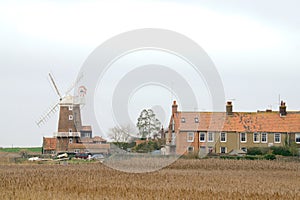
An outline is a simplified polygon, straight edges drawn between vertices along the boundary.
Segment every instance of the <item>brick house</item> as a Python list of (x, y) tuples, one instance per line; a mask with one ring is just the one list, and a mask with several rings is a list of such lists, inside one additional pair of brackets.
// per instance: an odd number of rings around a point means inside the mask
[(228, 153), (235, 150), (240, 150), (247, 151), (248, 148), (253, 147), (260, 147), (283, 146), (295, 141), (300, 149), (300, 112), (291, 111), (287, 112), (285, 103), (282, 101), (278, 112), (269, 110), (253, 112), (233, 112), (233, 106), (231, 102), (227, 102), (226, 108), (226, 112), (190, 112), (178, 111), (178, 106), (174, 100), (172, 107), (172, 114), (170, 119), (168, 132), (166, 136), (166, 147), (168, 153), (185, 154), (190, 152), (201, 153)]
[(80, 104), (74, 103), (72, 96), (67, 96), (60, 102), (58, 126), (58, 131), (53, 134), (53, 137), (43, 137), (43, 154), (54, 154), (62, 152), (67, 152), (71, 153), (91, 151), (99, 152), (108, 153), (109, 149), (109, 144), (106, 144), (106, 140), (98, 136), (93, 137), (92, 130), (92, 126), (83, 126), (81, 121)]

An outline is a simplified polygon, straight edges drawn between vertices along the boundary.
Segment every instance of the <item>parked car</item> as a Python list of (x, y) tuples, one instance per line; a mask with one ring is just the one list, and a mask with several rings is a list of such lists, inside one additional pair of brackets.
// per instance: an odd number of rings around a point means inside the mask
[(88, 155), (92, 155), (88, 153), (77, 153), (75, 156), (75, 158), (86, 159), (90, 156)]
[(91, 159), (96, 160), (102, 160), (106, 158), (102, 155), (104, 154), (94, 154), (91, 158)]

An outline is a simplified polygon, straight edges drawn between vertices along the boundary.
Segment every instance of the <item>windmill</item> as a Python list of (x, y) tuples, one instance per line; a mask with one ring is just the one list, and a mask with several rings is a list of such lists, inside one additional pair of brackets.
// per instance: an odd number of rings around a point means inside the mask
[[(48, 109), (36, 122), (37, 126), (41, 127), (43, 125), (60, 109), (60, 105), (67, 102), (70, 104), (75, 104), (75, 99), (74, 96), (69, 95), (69, 94), (74, 88), (77, 82), (79, 82), (83, 76), (82, 74), (72, 85), (71, 85), (67, 91), (66, 91), (64, 96), (62, 96), (58, 89), (58, 88), (52, 75), (49, 73), (48, 75), (57, 95), (58, 95), (59, 99), (59, 101), (54, 104), (48, 108)], [(84, 103), (82, 99), (84, 98), (84, 95), (80, 95), (80, 100), (76, 104), (78, 104), (82, 106), (84, 105)], [(87, 90), (83, 87), (80, 87), (80, 90)], [(87, 91), (83, 91), (84, 93)], [(69, 105), (72, 106), (74, 105)]]

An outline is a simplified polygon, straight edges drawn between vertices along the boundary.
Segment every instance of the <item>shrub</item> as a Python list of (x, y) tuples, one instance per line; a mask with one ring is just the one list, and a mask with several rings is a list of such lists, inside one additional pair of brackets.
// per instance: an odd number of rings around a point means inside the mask
[(251, 147), (253, 148), (249, 148), (247, 151), (247, 155), (264, 155), (268, 153), (269, 152), (269, 148), (257, 147)]
[(275, 155), (290, 156), (292, 156), (292, 154), (288, 148), (284, 147), (277, 147), (273, 146), (272, 148), (271, 146), (272, 153)]
[(267, 154), (263, 157), (267, 160), (275, 160), (276, 158), (277, 157), (273, 154)]

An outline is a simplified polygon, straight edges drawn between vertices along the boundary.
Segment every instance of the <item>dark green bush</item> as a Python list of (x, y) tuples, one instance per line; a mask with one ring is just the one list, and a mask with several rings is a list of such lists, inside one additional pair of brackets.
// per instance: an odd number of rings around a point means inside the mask
[(284, 147), (277, 147), (273, 146), (272, 148), (271, 146), (272, 153), (275, 155), (290, 156), (292, 156), (292, 154), (288, 148)]
[(265, 147), (251, 147), (253, 148), (249, 148), (247, 151), (247, 155), (264, 155), (268, 153), (269, 152), (269, 148)]
[(263, 157), (267, 160), (275, 160), (276, 158), (277, 157), (273, 154), (267, 154)]

